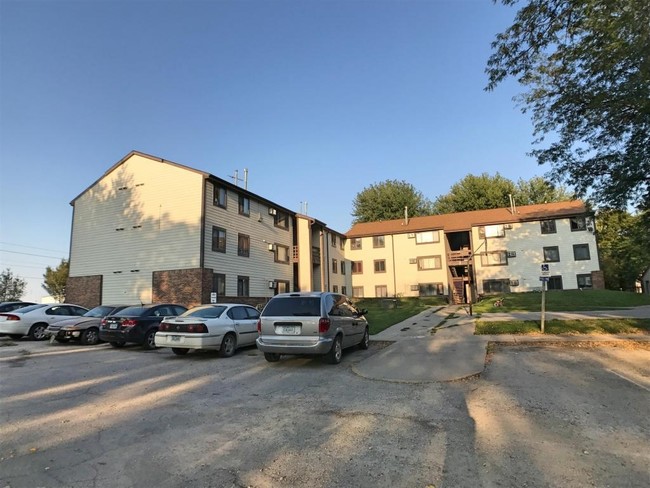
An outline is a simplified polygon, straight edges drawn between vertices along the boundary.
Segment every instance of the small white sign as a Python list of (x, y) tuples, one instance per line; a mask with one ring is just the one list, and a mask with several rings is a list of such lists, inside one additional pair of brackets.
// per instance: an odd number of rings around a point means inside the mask
[(549, 277), (550, 275), (550, 269), (549, 264), (541, 264), (541, 276), (544, 277)]
[(211, 292), (210, 297), (210, 303), (212, 304), (216, 304), (217, 302), (217, 293), (215, 292)]

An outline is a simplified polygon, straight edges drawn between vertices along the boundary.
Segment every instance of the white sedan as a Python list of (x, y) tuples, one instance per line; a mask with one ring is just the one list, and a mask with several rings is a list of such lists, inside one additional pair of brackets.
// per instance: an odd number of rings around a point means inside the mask
[(0, 334), (4, 334), (8, 335), (12, 338), (17, 339), (26, 336), (33, 340), (45, 340), (48, 336), (44, 333), (48, 326), (54, 323), (84, 315), (89, 309), (77, 305), (64, 303), (62, 304), (37, 304), (24, 307), (8, 312), (0, 313)]
[(218, 350), (221, 357), (231, 357), (237, 348), (249, 345), (254, 345), (257, 337), (257, 324), (260, 314), (257, 309), (248, 305), (223, 303), (221, 304), (203, 305), (195, 307), (176, 317), (163, 319), (155, 336), (155, 346), (160, 347), (171, 347), (174, 354), (184, 355), (191, 349), (201, 349)]

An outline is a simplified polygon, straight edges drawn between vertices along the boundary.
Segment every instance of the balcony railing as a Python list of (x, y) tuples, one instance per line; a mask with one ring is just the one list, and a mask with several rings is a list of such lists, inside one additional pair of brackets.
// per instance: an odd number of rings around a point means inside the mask
[(447, 255), (447, 260), (449, 265), (453, 265), (466, 264), (472, 254), (469, 249), (463, 249), (456, 251), (450, 251)]

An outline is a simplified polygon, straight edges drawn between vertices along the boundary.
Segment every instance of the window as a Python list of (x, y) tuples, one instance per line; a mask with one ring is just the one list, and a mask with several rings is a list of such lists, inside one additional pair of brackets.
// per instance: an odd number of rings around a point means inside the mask
[(341, 293), (345, 295), (347, 295), (347, 288), (346, 286), (342, 286), (341, 289)]
[(250, 238), (248, 235), (240, 234), (238, 236), (238, 256), (249, 257), (250, 251)]
[(571, 231), (582, 231), (586, 230), (586, 221), (585, 217), (572, 217), (570, 220), (570, 225)]
[(439, 242), (439, 231), (428, 231), (426, 232), (422, 232), (416, 233), (416, 244), (423, 244), (430, 243)]
[(215, 184), (213, 187), (214, 192), (213, 199), (213, 205), (223, 208), (227, 208), (227, 192), (226, 188), (220, 185)]
[(352, 261), (351, 266), (352, 274), (362, 274), (363, 272), (363, 262), (361, 261)]
[(587, 288), (592, 288), (593, 284), (592, 283), (592, 279), (591, 274), (578, 274), (577, 277), (577, 282), (578, 288), (582, 289)]
[(278, 210), (275, 215), (274, 218), (274, 226), (280, 228), (287, 230), (289, 227), (289, 216), (285, 213), (281, 211)]
[(375, 296), (379, 298), (384, 298), (388, 296), (387, 286), (385, 285), (377, 285), (379, 286), (375, 286)]
[(483, 280), (483, 293), (510, 293), (510, 279), (491, 279), (489, 280)]
[(479, 226), (479, 238), (497, 238), (505, 236), (505, 230), (504, 225), (491, 225), (487, 226)]
[(385, 236), (373, 236), (373, 248), (384, 248), (385, 246)]
[(494, 251), (481, 254), (481, 266), (499, 266), (508, 265), (507, 251)]
[(337, 236), (335, 234), (331, 234), (331, 245), (332, 247), (336, 247), (337, 245)]
[(551, 276), (550, 278), (549, 276), (548, 286), (547, 290), (562, 290), (563, 288), (562, 281), (562, 277), (560, 276)]
[(338, 293), (339, 290), (337, 289), (339, 288), (338, 285), (333, 285), (333, 291), (334, 293)]
[(353, 287), (352, 290), (352, 296), (356, 298), (363, 298), (364, 296), (364, 288), (361, 286), (357, 287)]
[(377, 273), (382, 273), (386, 272), (385, 260), (375, 260), (374, 263), (374, 272)]
[(220, 227), (212, 226), (212, 251), (226, 253), (226, 230)]
[(422, 283), (416, 286), (416, 288), (419, 292), (419, 296), (427, 296), (444, 295), (444, 283)]
[(249, 277), (247, 276), (238, 276), (237, 279), (237, 296), (242, 297), (248, 297), (249, 295)]
[(213, 274), (213, 284), (212, 291), (217, 293), (217, 297), (222, 297), (226, 295), (226, 274)]
[(423, 257), (417, 257), (418, 270), (424, 270), (441, 269), (441, 256), (427, 256)]
[(350, 242), (351, 242), (351, 249), (354, 250), (358, 250), (362, 249), (362, 242), (361, 238), (352, 238)]
[(288, 264), (289, 262), (289, 247), (284, 245), (276, 244), (275, 247), (275, 262), (278, 262)]
[(573, 246), (574, 258), (576, 261), (581, 260), (590, 260), (590, 253), (588, 244), (577, 244)]
[(346, 274), (346, 268), (345, 261), (341, 261), (340, 268), (342, 276)]
[(559, 249), (557, 246), (552, 246), (550, 247), (544, 247), (543, 250), (544, 258), (544, 262), (559, 262), (560, 260)]
[(541, 232), (543, 234), (549, 234), (556, 233), (556, 224), (555, 220), (542, 220), (541, 222), (540, 220)]
[(339, 239), (340, 243), (340, 249), (343, 250), (345, 249), (346, 239), (342, 238)]
[(338, 263), (337, 259), (332, 259), (332, 273), (337, 274), (338, 272)]
[(249, 198), (242, 195), (239, 195), (239, 214), (246, 216), (250, 216), (250, 200)]

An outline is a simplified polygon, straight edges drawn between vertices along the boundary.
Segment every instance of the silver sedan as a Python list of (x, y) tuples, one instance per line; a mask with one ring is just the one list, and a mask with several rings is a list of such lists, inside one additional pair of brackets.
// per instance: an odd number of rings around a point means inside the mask
[(45, 331), (49, 325), (64, 320), (81, 316), (89, 310), (78, 305), (64, 303), (60, 304), (40, 304), (32, 305), (17, 309), (10, 312), (0, 313), (0, 334), (5, 334), (14, 339), (19, 339), (24, 336), (28, 336), (33, 340), (43, 340), (47, 338)]

